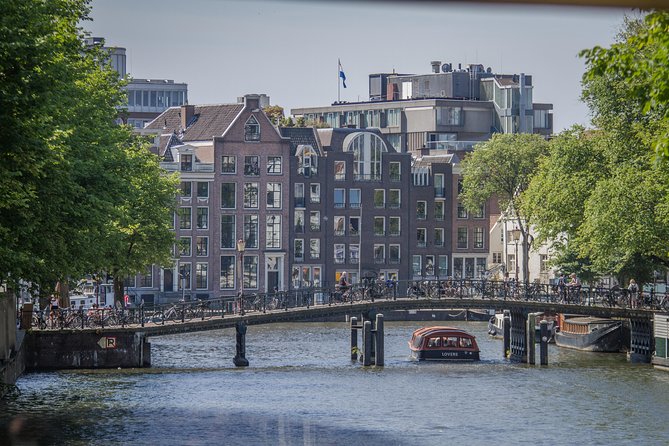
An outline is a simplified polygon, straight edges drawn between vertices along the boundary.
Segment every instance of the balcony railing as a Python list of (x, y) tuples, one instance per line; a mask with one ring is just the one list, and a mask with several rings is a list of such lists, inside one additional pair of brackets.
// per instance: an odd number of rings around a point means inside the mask
[(350, 208), (355, 209), (359, 209), (361, 207), (361, 203), (359, 202), (353, 202), (349, 203)]
[(368, 175), (362, 174), (354, 174), (354, 180), (359, 181), (381, 181), (381, 177), (380, 175), (372, 174), (366, 174)]
[(343, 202), (335, 202), (334, 204), (334, 208), (345, 208), (345, 203)]
[(334, 259), (334, 263), (337, 264), (341, 264), (345, 263), (345, 259), (342, 257), (335, 257)]

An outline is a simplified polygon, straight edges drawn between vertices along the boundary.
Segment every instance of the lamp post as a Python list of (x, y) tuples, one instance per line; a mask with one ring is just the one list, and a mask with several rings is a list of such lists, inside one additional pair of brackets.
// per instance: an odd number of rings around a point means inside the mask
[(237, 250), (239, 254), (239, 298), (238, 303), (241, 315), (244, 315), (243, 300), (243, 256), (245, 249), (245, 241), (240, 238), (237, 242)]

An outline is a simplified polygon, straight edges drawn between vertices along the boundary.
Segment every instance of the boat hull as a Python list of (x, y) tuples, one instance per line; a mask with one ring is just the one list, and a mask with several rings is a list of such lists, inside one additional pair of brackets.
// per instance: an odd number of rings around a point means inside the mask
[(412, 359), (419, 361), (480, 361), (480, 356), (478, 351), (452, 350), (428, 350), (430, 351), (422, 350), (412, 350), (411, 355)]
[(555, 342), (557, 346), (584, 351), (597, 352), (619, 352), (622, 348), (622, 323), (613, 323), (610, 327), (585, 334), (577, 334), (558, 331), (555, 335)]

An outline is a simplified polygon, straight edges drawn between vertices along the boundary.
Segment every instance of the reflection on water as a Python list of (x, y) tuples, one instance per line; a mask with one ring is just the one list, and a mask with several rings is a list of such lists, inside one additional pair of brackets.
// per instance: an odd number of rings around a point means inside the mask
[(386, 323), (385, 368), (364, 368), (349, 359), (349, 331), (344, 323), (249, 326), (246, 351), (251, 365), (244, 370), (233, 367), (234, 329), (152, 338), (152, 369), (69, 371), (25, 375), (17, 382), (17, 391), (0, 404), (0, 444), (28, 444), (117, 445), (124, 444), (225, 445), (245, 444), (321, 445), (360, 444), (370, 445), (517, 444), (544, 441), (554, 444), (668, 444), (669, 375), (646, 365), (630, 365), (623, 354), (595, 354), (549, 347), (549, 367), (513, 364), (503, 359), (501, 341), (487, 337), (485, 323), (448, 323), (465, 328), (478, 337), (482, 360), (478, 363), (417, 363), (408, 360), (407, 340), (420, 323)]

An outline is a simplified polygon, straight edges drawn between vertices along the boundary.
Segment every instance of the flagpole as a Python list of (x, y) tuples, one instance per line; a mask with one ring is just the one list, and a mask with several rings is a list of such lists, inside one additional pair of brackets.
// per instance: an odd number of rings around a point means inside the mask
[(340, 61), (338, 58), (337, 76), (338, 82), (337, 80), (338, 88), (338, 93), (337, 102), (340, 102), (340, 64), (341, 66)]

